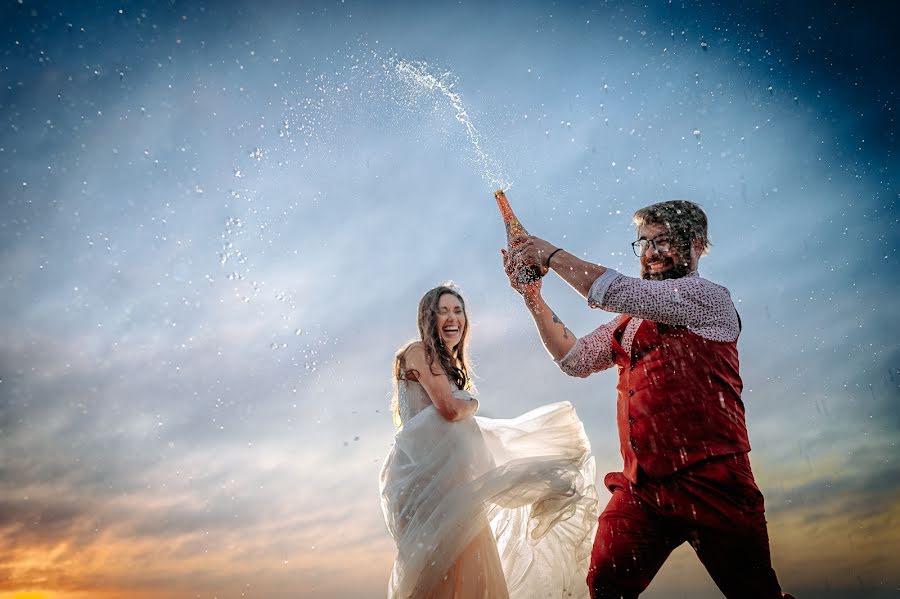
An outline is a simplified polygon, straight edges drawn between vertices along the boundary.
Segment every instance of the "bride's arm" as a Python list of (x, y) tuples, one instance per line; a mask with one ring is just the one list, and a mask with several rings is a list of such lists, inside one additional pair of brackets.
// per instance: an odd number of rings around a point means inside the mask
[(438, 412), (448, 421), (458, 421), (473, 415), (478, 409), (478, 399), (465, 400), (455, 398), (452, 393), (448, 378), (438, 363), (428, 364), (426, 358), (425, 349), (421, 343), (414, 343), (407, 350), (404, 357), (408, 370), (417, 370), (418, 382), (422, 385)]

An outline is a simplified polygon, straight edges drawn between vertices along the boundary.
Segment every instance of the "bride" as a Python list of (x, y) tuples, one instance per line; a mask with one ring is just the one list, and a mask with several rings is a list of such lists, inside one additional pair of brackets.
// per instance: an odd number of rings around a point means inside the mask
[(463, 296), (450, 284), (429, 290), (419, 302), (418, 329), (420, 338), (397, 351), (394, 367), (395, 396), (391, 406), (398, 431), (379, 478), (384, 519), (399, 549), (389, 582), (388, 597), (400, 599), (588, 597), (586, 577), (597, 514), (594, 461), (582, 425), (569, 402), (545, 405), (509, 421), (474, 417), (480, 403), (474, 398), (466, 351), (468, 323)]

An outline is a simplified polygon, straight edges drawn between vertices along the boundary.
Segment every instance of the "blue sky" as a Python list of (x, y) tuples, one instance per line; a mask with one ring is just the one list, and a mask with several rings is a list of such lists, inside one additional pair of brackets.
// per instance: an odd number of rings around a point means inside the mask
[[(614, 373), (569, 380), (551, 362), (499, 265), (504, 232), (493, 201), (491, 168), (511, 184), (507, 195), (528, 230), (589, 259), (634, 275), (632, 212), (645, 204), (672, 198), (697, 200), (708, 211), (713, 251), (700, 261), (701, 274), (730, 288), (745, 326), (739, 343), (755, 474), (766, 496), (775, 565), (785, 587), (806, 597), (887, 597), (898, 589), (898, 389), (897, 250), (896, 81), (887, 67), (898, 53), (888, 29), (893, 9), (678, 3), (435, 3), (97, 3), (87, 6), (23, 1), (3, 4), (0, 256), (4, 334), (0, 343), (0, 545), (12, 558), (0, 568), (0, 598), (30, 590), (56, 596), (236, 596), (382, 597), (394, 550), (380, 517), (376, 477), (393, 435), (388, 409), (392, 352), (415, 335), (415, 306), (424, 290), (453, 279), (467, 296), (482, 414), (506, 418), (552, 400), (570, 399), (585, 422), (601, 474), (620, 466), (615, 430)], [(672, 556), (646, 597), (718, 596), (687, 548)], [(583, 335), (612, 316), (589, 308), (559, 280), (547, 280), (545, 296), (571, 330)], [(487, 159), (480, 159), (447, 97), (397, 75), (398, 61), (414, 63), (459, 93)]]

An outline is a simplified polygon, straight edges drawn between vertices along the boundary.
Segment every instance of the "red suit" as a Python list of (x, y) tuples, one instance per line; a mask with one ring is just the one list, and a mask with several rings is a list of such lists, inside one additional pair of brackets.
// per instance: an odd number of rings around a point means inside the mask
[(682, 326), (672, 326), (644, 320), (635, 333), (629, 353), (622, 348), (621, 337), (631, 317), (623, 315), (612, 334), (611, 347), (618, 374), (617, 420), (624, 472), (607, 474), (605, 484), (614, 495), (603, 512), (593, 550), (588, 582), (593, 598), (631, 599), (644, 590), (674, 548), (688, 540), (718, 586), (728, 598), (766, 599), (782, 596), (770, 562), (763, 499), (754, 481), (746, 453), (750, 450), (744, 416), (736, 341), (711, 341)]
[(643, 320), (634, 338), (629, 354), (620, 345), (621, 336), (631, 317), (623, 316), (612, 336), (613, 357), (618, 368), (617, 421), (625, 475), (632, 482), (637, 482), (638, 466), (653, 479), (660, 479), (706, 458), (750, 450), (744, 415), (744, 406), (740, 397), (742, 386), (739, 370), (736, 340), (729, 342), (710, 341), (683, 328)]

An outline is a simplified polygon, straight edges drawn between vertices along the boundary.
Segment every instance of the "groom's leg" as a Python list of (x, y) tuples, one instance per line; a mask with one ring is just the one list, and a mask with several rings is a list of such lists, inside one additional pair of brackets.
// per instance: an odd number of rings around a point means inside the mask
[(612, 497), (600, 517), (598, 529), (593, 548), (587, 583), (593, 599), (634, 599), (647, 587), (673, 549), (685, 540), (667, 529), (665, 522), (652, 507), (631, 492), (630, 484), (621, 474), (615, 473), (607, 476), (606, 483), (612, 492)]
[(719, 588), (728, 599), (781, 599), (781, 590), (771, 563), (763, 497), (754, 480), (746, 452), (712, 459), (686, 471), (680, 478), (679, 507), (685, 520), (693, 519), (696, 527), (690, 539), (700, 559)]

